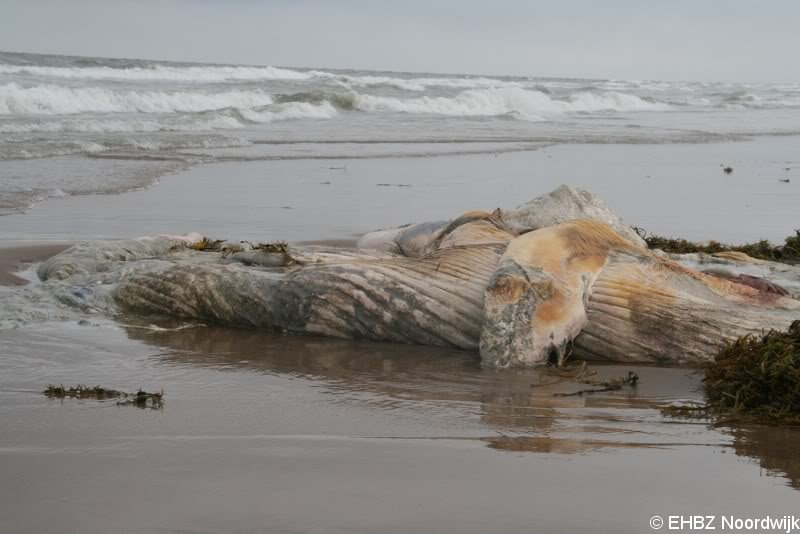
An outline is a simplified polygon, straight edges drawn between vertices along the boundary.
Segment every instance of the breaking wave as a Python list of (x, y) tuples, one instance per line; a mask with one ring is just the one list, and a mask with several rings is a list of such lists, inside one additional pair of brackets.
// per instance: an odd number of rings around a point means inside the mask
[[(510, 87), (466, 90), (453, 96), (402, 98), (364, 94), (351, 91), (341, 93), (318, 91), (273, 96), (259, 89), (213, 93), (178, 91), (135, 91), (91, 87), (73, 88), (50, 85), (41, 85), (27, 88), (12, 83), (0, 86), (0, 115), (56, 115), (137, 113), (145, 116), (118, 118), (81, 117), (56, 120), (13, 120), (0, 123), (0, 133), (61, 132), (189, 131), (238, 128), (244, 125), (294, 119), (327, 119), (336, 115), (338, 109), (382, 113), (435, 114), (453, 116), (510, 116), (525, 120), (538, 121), (565, 114), (611, 111), (667, 111), (672, 108), (669, 104), (618, 92), (579, 92), (558, 99), (541, 91)], [(175, 118), (149, 119), (146, 114), (175, 114)]]
[(309, 75), (316, 79), (337, 83), (341, 86), (350, 88), (355, 87), (359, 88), (374, 87), (392, 87), (408, 91), (421, 92), (433, 87), (460, 89), (468, 89), (498, 87), (511, 87), (530, 88), (534, 82), (505, 80), (483, 77), (410, 77), (406, 78), (398, 77), (370, 75), (364, 75), (360, 76), (337, 74), (321, 71), (309, 71)]
[(70, 79), (120, 80), (129, 81), (175, 81), (198, 82), (250, 81), (267, 80), (304, 80), (310, 78), (309, 74), (300, 71), (271, 67), (219, 66), (203, 66), (177, 67), (162, 65), (153, 65), (149, 67), (130, 67), (124, 68), (102, 67), (64, 67), (0, 65), (0, 74), (31, 75)]
[(325, 101), (318, 104), (307, 103), (303, 102), (292, 102), (278, 105), (268, 109), (241, 109), (239, 112), (244, 120), (251, 123), (266, 123), (275, 121), (295, 119), (328, 119), (336, 115), (337, 111), (329, 102)]
[(578, 92), (563, 98), (556, 98), (540, 90), (528, 90), (516, 87), (492, 88), (466, 90), (452, 97), (437, 97), (397, 98), (358, 93), (354, 91), (338, 93), (321, 91), (305, 92), (275, 96), (276, 102), (328, 103), (340, 110), (356, 110), (370, 112), (424, 114), (436, 114), (452, 116), (511, 116), (527, 120), (543, 120), (560, 114), (611, 111), (667, 111), (673, 108), (668, 104), (623, 93), (611, 92)]
[[(279, 81), (308, 81), (327, 82), (347, 88), (392, 87), (408, 91), (421, 92), (433, 87), (460, 89), (510, 88), (535, 89), (540, 82), (524, 78), (511, 79), (507, 77), (494, 78), (483, 76), (431, 76), (397, 75), (393, 76), (373, 74), (358, 75), (338, 73), (321, 70), (298, 70), (268, 66), (178, 66), (158, 64), (142, 66), (111, 67), (107, 66), (67, 67), (0, 64), (0, 75), (34, 76), (74, 80), (99, 80), (141, 82), (198, 82), (205, 83)], [(635, 81), (597, 80), (598, 85), (603, 89), (612, 90), (691, 91), (691, 87), (682, 82)], [(561, 87), (566, 83), (550, 82), (555, 87)], [(575, 83), (569, 80), (566, 85)]]
[(195, 112), (232, 107), (250, 108), (272, 104), (273, 100), (269, 94), (260, 90), (238, 90), (216, 93), (173, 91), (153, 91), (117, 90), (95, 87), (84, 87), (76, 88), (53, 85), (39, 85), (31, 87), (23, 87), (15, 83), (0, 86), (0, 115), (23, 114), (56, 114), (63, 115), (83, 113), (162, 113)]
[(278, 80), (299, 81), (310, 80), (325, 81), (347, 87), (363, 87), (382, 86), (393, 87), (409, 91), (423, 91), (430, 87), (441, 87), (461, 89), (493, 87), (526, 87), (526, 82), (503, 80), (478, 76), (446, 77), (410, 77), (367, 75), (347, 75), (318, 70), (302, 71), (269, 66), (263, 67), (233, 66), (187, 66), (151, 65), (146, 67), (132, 66), (122, 68), (103, 66), (79, 67), (32, 66), (26, 65), (0, 65), (0, 75), (13, 75), (34, 76), (78, 80), (149, 81), (201, 82), (207, 83), (224, 82), (249, 82)]
[(800, 107), (800, 90), (797, 89), (778, 92), (764, 92), (761, 94), (757, 94), (751, 90), (739, 90), (723, 96), (719, 106), (725, 109), (742, 110), (746, 109), (791, 108), (795, 108)]
[(609, 111), (666, 111), (672, 108), (663, 102), (649, 101), (634, 95), (614, 92), (596, 93), (587, 92), (575, 93), (563, 99), (556, 99), (540, 91), (509, 87), (465, 91), (454, 97), (425, 97), (406, 99), (368, 95), (354, 95), (354, 108), (365, 111), (434, 114), (457, 116), (494, 116), (509, 115), (528, 120), (546, 120), (550, 117), (567, 113)]
[(264, 67), (229, 66), (194, 66), (182, 67), (162, 65), (152, 65), (148, 67), (134, 67), (118, 68), (105, 66), (83, 67), (67, 67), (12, 65), (0, 65), (0, 75), (22, 75), (77, 80), (141, 81), (146, 82), (162, 81), (215, 83), (226, 82), (250, 82), (280, 80), (295, 81), (313, 80), (327, 82), (344, 87), (369, 87), (380, 86), (393, 87), (409, 91), (424, 91), (430, 87), (459, 88), (463, 89), (493, 87), (526, 87), (525, 82), (504, 80), (476, 76), (470, 77), (408, 77), (369, 75), (347, 75), (318, 70), (302, 71), (268, 66)]

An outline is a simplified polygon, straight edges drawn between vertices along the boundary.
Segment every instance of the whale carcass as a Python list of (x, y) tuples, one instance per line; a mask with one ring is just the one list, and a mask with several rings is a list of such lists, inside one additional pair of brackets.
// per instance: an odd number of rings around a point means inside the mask
[(76, 246), (40, 265), (39, 277), (89, 308), (175, 316), (294, 333), (417, 344), (453, 346), (479, 352), (483, 365), (495, 367), (530, 366), (561, 363), (571, 355), (594, 360), (685, 363), (709, 359), (720, 344), (739, 335), (784, 327), (800, 316), (800, 302), (788, 292), (770, 290), (785, 282), (800, 282), (800, 268), (776, 270), (778, 278), (762, 285), (741, 283), (737, 269), (746, 274), (747, 257), (727, 266), (728, 278), (699, 271), (697, 257), (685, 260), (647, 249), (642, 239), (604, 204), (588, 192), (564, 186), (515, 209), (466, 213), (453, 220), (416, 224), (366, 234), (354, 250), (319, 247), (272, 248), (221, 242), (212, 247), (197, 246), (201, 236), (167, 236)]

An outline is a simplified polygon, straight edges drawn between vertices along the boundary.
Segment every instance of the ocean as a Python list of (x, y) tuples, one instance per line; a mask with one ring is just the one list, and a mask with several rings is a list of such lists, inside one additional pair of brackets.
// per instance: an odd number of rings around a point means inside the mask
[(210, 64), (11, 53), (0, 52), (0, 214), (17, 213), (48, 197), (129, 191), (149, 187), (161, 176), (204, 163), (285, 159), (340, 159), (416, 157), (530, 151), (557, 144), (693, 144), (743, 141), (764, 136), (800, 135), (800, 84), (745, 84), (741, 83), (492, 76)]

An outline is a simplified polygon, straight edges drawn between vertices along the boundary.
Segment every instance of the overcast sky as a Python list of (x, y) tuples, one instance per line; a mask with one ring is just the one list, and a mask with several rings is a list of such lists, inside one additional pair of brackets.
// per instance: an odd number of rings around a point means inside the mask
[(545, 1), (521, 0), (179, 0), (0, 0), (0, 50), (137, 58), (343, 68), (360, 68), (414, 71), (640, 79), (800, 82), (800, 0), (553, 0)]

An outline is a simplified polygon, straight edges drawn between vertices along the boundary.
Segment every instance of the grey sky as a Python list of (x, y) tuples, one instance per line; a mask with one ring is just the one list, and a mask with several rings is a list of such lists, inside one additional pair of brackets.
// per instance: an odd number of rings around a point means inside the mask
[(401, 1), (335, 0), (0, 0), (0, 50), (104, 56), (303, 66), (442, 72), (614, 78), (755, 81), (800, 81), (800, 2), (793, 0), (662, 0), (553, 0), (545, 2), (517, 0), (405, 0)]

